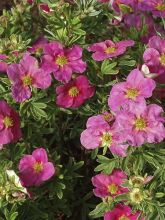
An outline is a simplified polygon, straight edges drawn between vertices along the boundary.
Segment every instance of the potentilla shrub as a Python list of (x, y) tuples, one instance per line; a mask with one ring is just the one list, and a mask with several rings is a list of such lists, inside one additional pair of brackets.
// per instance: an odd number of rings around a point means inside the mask
[(98, 219), (111, 220), (165, 220), (164, 197), (165, 167), (164, 162), (165, 152), (164, 148), (165, 130), (164, 124), (165, 72), (165, 2), (161, 0), (58, 0), (14, 0), (12, 8), (4, 9), (0, 17), (0, 160), (0, 219), (13, 220), (78, 220)]

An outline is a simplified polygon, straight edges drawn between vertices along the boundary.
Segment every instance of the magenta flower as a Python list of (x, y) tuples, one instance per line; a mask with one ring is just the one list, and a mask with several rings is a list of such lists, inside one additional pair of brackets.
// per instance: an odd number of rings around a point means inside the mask
[(135, 45), (133, 40), (128, 40), (122, 41), (115, 43), (110, 40), (106, 40), (106, 41), (98, 43), (96, 43), (88, 47), (88, 51), (90, 52), (94, 52), (92, 56), (93, 59), (97, 61), (101, 61), (106, 59), (116, 57), (126, 52), (127, 47)]
[(139, 8), (142, 10), (147, 11), (151, 11), (154, 16), (163, 17), (165, 17), (165, 4), (164, 0), (152, 0), (148, 1), (144, 0), (141, 0), (139, 4)]
[(29, 186), (38, 186), (44, 182), (45, 181), (50, 179), (55, 173), (55, 168), (53, 164), (54, 163), (48, 162), (48, 159), (47, 154), (44, 148), (37, 148), (37, 149), (33, 151), (32, 155), (26, 155), (20, 160), (19, 164), (20, 178), (24, 186), (28, 187)]
[(92, 178), (92, 184), (96, 187), (93, 191), (95, 196), (99, 197), (104, 198), (109, 196), (114, 197), (117, 195), (122, 194), (128, 192), (128, 189), (121, 186), (124, 182), (127, 177), (125, 173), (123, 171), (119, 170), (115, 169), (117, 170), (113, 170), (113, 172), (109, 175), (104, 174), (102, 173), (97, 175)]
[(26, 54), (20, 62), (19, 64), (11, 64), (8, 68), (7, 73), (9, 78), (12, 82), (12, 94), (14, 99), (18, 102), (23, 102), (31, 97), (31, 87), (40, 88), (40, 89), (44, 89), (48, 88), (51, 84), (51, 76), (38, 67), (38, 60), (28, 54)]
[(6, 101), (0, 101), (0, 145), (8, 144), (9, 143), (18, 141), (21, 137), (22, 135), (20, 127), (20, 119), (18, 113), (7, 104)]
[(152, 93), (156, 86), (156, 85), (153, 79), (145, 78), (144, 77), (142, 73), (137, 69), (133, 69), (135, 70), (131, 71), (126, 80), (126, 82), (123, 82), (115, 84), (112, 89), (108, 100), (108, 104), (110, 108), (114, 111), (118, 111), (122, 109), (120, 108), (129, 108), (130, 104), (138, 104), (143, 103), (145, 102), (145, 98), (148, 98), (152, 96)]
[(140, 214), (140, 212), (133, 213), (130, 207), (122, 204), (117, 204), (115, 208), (112, 210), (108, 212), (104, 215), (104, 220), (138, 220), (138, 218)]
[(82, 59), (82, 49), (79, 45), (75, 45), (71, 48), (63, 48), (63, 46), (58, 42), (53, 42), (48, 44), (47, 44), (44, 49), (44, 54), (45, 54), (42, 59), (42, 68), (46, 71), (50, 73), (53, 72), (56, 80), (66, 83), (70, 81), (72, 76), (72, 72), (79, 73), (83, 73), (86, 69), (86, 64)]
[[(126, 156), (126, 151), (128, 147), (128, 145), (124, 143), (125, 141), (125, 136), (121, 133), (119, 128), (115, 125), (115, 123), (111, 126), (109, 125), (107, 121), (105, 121), (103, 117), (102, 120), (99, 116), (99, 119), (97, 116), (97, 119), (92, 117), (93, 118), (88, 119), (87, 124), (87, 129), (82, 132), (81, 135), (80, 139), (82, 146), (83, 146), (87, 149), (94, 149), (98, 147), (109, 147), (110, 151), (114, 154), (124, 157)], [(99, 120), (99, 124), (98, 122)]]
[(165, 137), (165, 128), (163, 124), (164, 120), (165, 122), (163, 115), (162, 117), (163, 111), (163, 109), (159, 106), (155, 104), (152, 104), (147, 106), (143, 104), (142, 106), (142, 104), (137, 108), (132, 108), (132, 111), (122, 111), (116, 115), (116, 122), (121, 130), (123, 129), (124, 134), (125, 134), (128, 141), (132, 146), (140, 146), (145, 143), (157, 143), (163, 141)]
[(28, 49), (29, 52), (32, 53), (39, 55), (41, 55), (43, 53), (44, 47), (48, 42), (48, 40), (42, 36), (43, 37), (39, 37), (34, 43), (31, 48)]
[(85, 76), (80, 76), (75, 79), (64, 85), (63, 85), (56, 87), (57, 98), (56, 99), (56, 104), (61, 107), (66, 108), (77, 108), (83, 104), (86, 100), (90, 98), (94, 95), (95, 89), (94, 87), (90, 85), (88, 78)]
[[(165, 78), (165, 40), (161, 38), (158, 36), (152, 36), (154, 37), (150, 38), (148, 45), (149, 48), (146, 49), (143, 55), (143, 58), (145, 63), (149, 68), (150, 72), (155, 73), (157, 73), (158, 77), (163, 78)], [(161, 84), (161, 80), (158, 79), (158, 80)]]

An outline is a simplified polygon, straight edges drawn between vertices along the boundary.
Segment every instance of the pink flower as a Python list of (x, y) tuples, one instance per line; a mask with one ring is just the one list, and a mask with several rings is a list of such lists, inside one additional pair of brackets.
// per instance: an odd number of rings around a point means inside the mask
[(43, 37), (39, 37), (34, 43), (31, 48), (30, 48), (27, 50), (31, 53), (33, 53), (37, 55), (41, 55), (43, 53), (44, 47), (48, 42), (48, 40), (42, 36)]
[(132, 212), (131, 208), (128, 206), (121, 204), (117, 204), (115, 208), (112, 210), (108, 212), (104, 215), (104, 220), (138, 220), (138, 218), (140, 214), (139, 212), (133, 213)]
[(37, 59), (36, 59), (28, 54), (26, 54), (20, 62), (19, 64), (11, 64), (8, 68), (7, 73), (9, 78), (12, 82), (13, 83), (12, 88), (12, 94), (14, 99), (18, 102), (23, 102), (31, 97), (31, 87), (39, 88), (41, 89), (45, 89), (49, 87), (51, 83), (51, 78), (50, 74), (48, 74), (41, 69), (39, 69), (38, 63)]
[(150, 72), (155, 73), (157, 73), (158, 77), (159, 78), (155, 79), (161, 83), (163, 83), (161, 80), (165, 81), (165, 40), (161, 38), (158, 36), (152, 36), (154, 37), (150, 38), (148, 45), (149, 48), (146, 49), (143, 55), (143, 58), (145, 63), (149, 68)]
[(82, 49), (79, 45), (75, 45), (71, 48), (63, 48), (63, 46), (58, 42), (53, 42), (48, 44), (47, 44), (44, 49), (45, 54), (42, 59), (42, 68), (46, 71), (50, 73), (53, 72), (56, 80), (66, 83), (70, 81), (72, 76), (73, 71), (74, 72), (79, 73), (83, 73), (86, 69), (86, 63), (82, 61)]
[(0, 101), (0, 145), (8, 144), (9, 143), (18, 141), (21, 137), (22, 135), (20, 127), (20, 119), (18, 113), (14, 112), (16, 111), (10, 107), (6, 102), (7, 101)]
[(48, 162), (48, 159), (47, 154), (44, 148), (37, 148), (37, 149), (33, 151), (32, 155), (26, 155), (20, 160), (19, 167), (21, 181), (22, 181), (24, 186), (28, 187), (29, 186), (37, 186), (41, 184), (45, 181), (50, 179), (55, 173), (55, 168), (53, 164), (54, 163)]
[(165, 4), (164, 0), (152, 0), (148, 1), (144, 0), (141, 0), (139, 4), (140, 4), (140, 9), (146, 11), (150, 11), (152, 12), (154, 16), (163, 17), (165, 17)]
[(148, 98), (152, 96), (152, 93), (156, 86), (156, 85), (153, 79), (145, 78), (144, 77), (142, 73), (137, 69), (133, 69), (135, 70), (131, 71), (126, 80), (126, 82), (123, 82), (115, 84), (112, 89), (108, 100), (108, 104), (110, 108), (114, 111), (118, 111), (122, 108), (126, 108), (130, 106), (130, 104), (138, 104), (143, 103), (145, 102), (145, 98)]
[(93, 59), (97, 61), (101, 61), (106, 59), (116, 57), (126, 52), (127, 47), (135, 45), (133, 40), (128, 40), (122, 41), (115, 43), (110, 40), (106, 40), (106, 41), (98, 43), (96, 43), (88, 47), (88, 51), (91, 52), (91, 51), (94, 52), (92, 56)]
[(140, 146), (145, 143), (157, 143), (162, 141), (165, 137), (165, 128), (163, 124), (164, 120), (165, 122), (163, 115), (162, 117), (163, 111), (163, 109), (159, 106), (155, 104), (152, 104), (147, 106), (143, 104), (144, 105), (140, 105), (137, 109), (136, 107), (132, 108), (131, 107), (132, 111), (124, 111), (124, 110), (117, 114), (116, 118), (116, 122), (121, 130), (123, 129), (123, 135), (124, 135), (128, 136), (126, 137), (129, 143), (133, 146)]
[(63, 85), (56, 87), (56, 91), (57, 95), (56, 104), (61, 107), (66, 108), (76, 108), (82, 105), (85, 101), (93, 96), (95, 91), (94, 87), (90, 85), (88, 78), (85, 76), (80, 76), (75, 79), (64, 85)]
[(82, 146), (83, 146), (87, 149), (94, 149), (98, 147), (109, 147), (110, 151), (114, 154), (124, 157), (126, 156), (126, 151), (128, 147), (129, 146), (123, 142), (125, 142), (125, 138), (118, 128), (115, 124), (115, 122), (111, 127), (105, 119), (98, 116), (97, 119), (92, 117), (93, 118), (88, 119), (87, 124), (87, 129), (82, 132), (81, 135), (80, 139)]
[(92, 184), (96, 187), (93, 191), (95, 195), (95, 196), (99, 197), (104, 198), (109, 196), (114, 197), (117, 195), (122, 194), (128, 192), (128, 189), (121, 186), (124, 182), (124, 181), (127, 177), (125, 173), (123, 171), (119, 170), (115, 169), (117, 170), (113, 170), (113, 172), (109, 175), (104, 174), (102, 173), (97, 175), (92, 178)]

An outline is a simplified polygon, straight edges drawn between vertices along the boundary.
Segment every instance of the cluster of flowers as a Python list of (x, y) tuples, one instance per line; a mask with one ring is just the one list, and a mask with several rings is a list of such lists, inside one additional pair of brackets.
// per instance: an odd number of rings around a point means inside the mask
[[(110, 201), (114, 200), (116, 196), (123, 194), (127, 194), (129, 199), (130, 203), (134, 203), (139, 204), (143, 199), (143, 194), (141, 188), (150, 181), (153, 177), (151, 176), (145, 177), (137, 176), (131, 177), (128, 181), (127, 177), (128, 178), (126, 174), (122, 171), (118, 169), (114, 169), (112, 173), (108, 175), (102, 173), (97, 175), (92, 178), (92, 182), (95, 188), (93, 191), (94, 195), (103, 199), (104, 200)], [(110, 211), (106, 212), (104, 216), (104, 220), (133, 220), (137, 220), (141, 214), (139, 211), (134, 213), (133, 212), (130, 206), (126, 205), (123, 203), (119, 203)], [(126, 183), (126, 180), (130, 184), (132, 189), (127, 188), (122, 186)]]
[[(83, 73), (86, 69), (86, 63), (81, 59), (82, 55), (82, 48), (75, 44), (72, 48), (66, 49), (58, 42), (54, 42), (48, 43), (45, 39), (41, 39), (25, 54), (19, 64), (12, 64), (8, 66), (7, 71), (8, 76), (12, 83), (12, 94), (14, 99), (18, 102), (23, 102), (31, 97), (31, 90), (34, 86), (34, 88), (44, 89), (48, 88), (51, 84), (51, 73), (53, 73), (56, 80), (57, 80), (65, 84), (56, 87), (57, 97), (56, 102), (58, 106), (67, 108), (68, 107), (72, 108), (80, 106), (85, 100), (93, 96), (94, 92), (94, 87), (90, 85), (88, 78), (85, 76), (74, 76), (72, 80), (73, 73)], [(40, 62), (33, 56), (32, 56), (34, 52), (42, 54)]]
[[(128, 29), (132, 28), (136, 28), (142, 36), (141, 37), (142, 42), (147, 43), (149, 38), (153, 36), (158, 32), (163, 32), (163, 30), (160, 25), (155, 24), (153, 17), (164, 17), (165, 15), (165, 4), (163, 0), (133, 0), (98, 0), (99, 2), (104, 3), (108, 3), (111, 7), (115, 14), (115, 19), (112, 24), (114, 23), (116, 25), (120, 23), (121, 22), (123, 22), (124, 27)], [(146, 14), (146, 11), (151, 12), (153, 16)]]
[[(75, 45), (70, 48), (65, 48), (58, 42), (49, 42), (43, 38), (39, 38), (36, 42), (23, 56), (19, 64), (15, 63), (8, 66), (5, 60), (7, 56), (5, 54), (1, 54), (1, 59), (0, 68), (3, 72), (7, 71), (7, 75), (12, 83), (12, 95), (14, 99), (18, 102), (23, 102), (30, 98), (31, 94), (32, 88), (46, 89), (50, 87), (52, 79), (51, 74), (52, 73), (57, 81), (63, 83), (63, 85), (57, 86), (56, 89), (57, 96), (56, 100), (56, 104), (60, 107), (67, 108), (76, 108), (83, 104), (85, 101), (94, 95), (95, 89), (90, 83), (87, 77), (83, 75), (78, 76), (77, 74), (81, 74), (85, 72), (87, 65), (82, 59), (82, 49), (79, 45)], [(127, 47), (134, 45), (134, 41), (130, 40), (122, 41), (115, 43), (110, 40), (107, 40), (104, 42), (94, 44), (88, 48), (88, 51), (94, 51), (93, 57), (96, 61), (100, 61), (109, 58), (117, 57), (125, 52)], [(39, 57), (39, 61), (36, 57), (35, 56)]]
[[(125, 82), (121, 82), (114, 85), (110, 93), (108, 100), (108, 104), (110, 108), (110, 112), (106, 112), (89, 118), (86, 125), (87, 129), (82, 132), (80, 140), (82, 145), (87, 149), (94, 149), (100, 147), (108, 147), (112, 153), (125, 158), (127, 154), (126, 152), (129, 145), (134, 146), (140, 146), (146, 143), (155, 143), (163, 141), (165, 137), (165, 128), (163, 124), (164, 123), (163, 110), (160, 106), (153, 104), (147, 105), (146, 98), (150, 98), (156, 86), (156, 82), (151, 78), (153, 74), (142, 72), (138, 69), (134, 69), (129, 74)], [(113, 199), (118, 195), (125, 193), (128, 193), (129, 197), (128, 197), (131, 202), (140, 203), (143, 199), (140, 189), (136, 187), (130, 191), (128, 188), (122, 186), (127, 178), (126, 174), (120, 170), (115, 170), (109, 175), (101, 173), (92, 178), (92, 184), (96, 187), (93, 191), (96, 196), (108, 201), (108, 199)], [(124, 45), (131, 46), (135, 43), (132, 41), (125, 41), (118, 44), (113, 44), (113, 42), (106, 40), (108, 41), (94, 44), (88, 50), (94, 52), (93, 57), (96, 61), (101, 61), (105, 59), (114, 57), (119, 55), (121, 50), (125, 50)], [(157, 59), (151, 54), (152, 52), (150, 48), (146, 49), (144, 55), (145, 65), (149, 68), (156, 68), (160, 70), (163, 77), (164, 66), (162, 64), (164, 54), (160, 45), (165, 41), (155, 36), (149, 40), (149, 47), (156, 48), (160, 52), (157, 52)], [(133, 212), (130, 206), (124, 204), (126, 202), (114, 204), (114, 208), (104, 214), (104, 220), (114, 219), (123, 220), (137, 220), (141, 215), (140, 211)], [(144, 185), (151, 179), (150, 177), (142, 180)], [(110, 53), (105, 54), (105, 50)], [(144, 78), (145, 74), (149, 78)], [(140, 201), (135, 201), (137, 197)], [(159, 73), (158, 71), (156, 77)]]
[(155, 16), (161, 17), (165, 17), (165, 5), (164, 0), (139, 0), (111, 0), (98, 0), (99, 2), (104, 3), (110, 3), (115, 11), (119, 13), (135, 13), (140, 10), (143, 11), (150, 11)]
[[(49, 42), (44, 38), (39, 38), (31, 49), (30, 47), (27, 52), (21, 55), (22, 57), (19, 63), (15, 63), (8, 65), (6, 61), (7, 55), (1, 53), (1, 62), (0, 64), (2, 72), (6, 72), (12, 84), (12, 95), (15, 101), (20, 103), (29, 99), (32, 95), (33, 88), (46, 89), (51, 86), (52, 78), (51, 74), (53, 73), (55, 79), (63, 84), (56, 87), (57, 98), (56, 99), (56, 104), (61, 107), (68, 108), (76, 108), (83, 104), (85, 100), (93, 96), (95, 91), (94, 86), (91, 86), (87, 77), (83, 75), (78, 76), (77, 74), (81, 74), (85, 72), (87, 65), (82, 59), (82, 48), (76, 44), (70, 48), (65, 48), (58, 42)], [(25, 155), (21, 160), (19, 166), (21, 184), (26, 187), (39, 185), (53, 176), (55, 172), (54, 165), (48, 161), (46, 151), (42, 148), (38, 148), (30, 155)], [(18, 113), (4, 101), (0, 101), (0, 116), (1, 120), (0, 141), (1, 146), (18, 141), (22, 136), (20, 125), (20, 119)], [(134, 45), (134, 41), (130, 40), (115, 43), (109, 40), (94, 44), (88, 48), (88, 51), (94, 51), (93, 58), (100, 61), (104, 59), (118, 56), (124, 53), (127, 47)]]
[(110, 151), (114, 154), (124, 157), (126, 156), (126, 151), (129, 145), (134, 146), (140, 146), (145, 143), (154, 143), (161, 142), (165, 137), (165, 128), (163, 124), (164, 120), (163, 113), (163, 109), (159, 106), (155, 104), (147, 105), (145, 99), (151, 97), (154, 89), (156, 85), (154, 80), (149, 78), (145, 78), (141, 72), (137, 69), (134, 69), (128, 76), (125, 82), (121, 82), (114, 85), (110, 93), (108, 100), (108, 104), (112, 113), (104, 113), (100, 115), (90, 117), (87, 122), (87, 129), (81, 133), (81, 142), (83, 146), (87, 149), (94, 149), (98, 147), (109, 147)]
[[(33, 155), (25, 155), (21, 160), (19, 166), (20, 176), (21, 182), (23, 186), (30, 186), (39, 185), (50, 178), (54, 175), (55, 171), (54, 165), (50, 162), (48, 162), (47, 154), (45, 150), (43, 148), (39, 148), (35, 150), (34, 150), (32, 154)], [(12, 108), (4, 101), (0, 101), (0, 145), (8, 144), (8, 143), (17, 141), (22, 137), (22, 133), (20, 127), (20, 119), (18, 113)]]

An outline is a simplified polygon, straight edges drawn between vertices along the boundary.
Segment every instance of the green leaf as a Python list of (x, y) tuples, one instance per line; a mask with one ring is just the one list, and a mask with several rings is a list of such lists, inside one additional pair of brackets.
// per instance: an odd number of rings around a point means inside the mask
[(136, 61), (134, 60), (122, 60), (119, 62), (119, 66), (128, 66), (132, 67), (136, 65)]
[(38, 102), (33, 102), (32, 105), (36, 108), (38, 108), (43, 109), (47, 107), (47, 104)]
[(108, 208), (108, 204), (103, 202), (99, 204), (98, 204), (94, 210), (89, 213), (89, 215), (93, 218), (97, 218), (102, 217)]
[(117, 63), (118, 62), (109, 63), (111, 62), (107, 59), (105, 60), (104, 60), (101, 66), (101, 71), (103, 75), (106, 74), (104, 75), (111, 74), (116, 74), (120, 71), (119, 70), (115, 70), (112, 68), (116, 67)]

